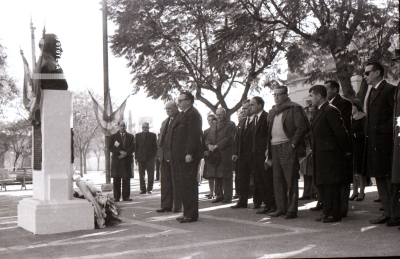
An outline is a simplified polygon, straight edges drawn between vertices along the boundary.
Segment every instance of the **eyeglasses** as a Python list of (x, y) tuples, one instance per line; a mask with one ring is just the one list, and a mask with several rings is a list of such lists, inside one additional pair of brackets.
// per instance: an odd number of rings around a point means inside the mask
[(188, 99), (178, 99), (177, 102), (180, 103), (185, 100), (190, 100)]
[(364, 72), (365, 77), (366, 76), (369, 76), (371, 72), (377, 71), (375, 70), (370, 70), (372, 71), (368, 71)]
[(286, 95), (286, 93), (274, 93), (273, 96), (276, 97), (280, 97)]

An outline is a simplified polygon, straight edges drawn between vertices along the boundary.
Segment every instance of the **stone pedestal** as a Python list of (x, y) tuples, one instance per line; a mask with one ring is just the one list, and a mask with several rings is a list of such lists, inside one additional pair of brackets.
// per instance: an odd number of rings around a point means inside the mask
[(42, 96), (41, 119), (42, 141), (42, 171), (33, 170), (33, 198), (27, 198), (20, 201), (18, 205), (18, 226), (36, 234), (48, 234), (68, 232), (73, 231), (94, 229), (94, 209), (91, 203), (86, 200), (72, 198), (71, 141), (71, 132), (72, 100), (70, 91), (52, 90), (42, 90)]

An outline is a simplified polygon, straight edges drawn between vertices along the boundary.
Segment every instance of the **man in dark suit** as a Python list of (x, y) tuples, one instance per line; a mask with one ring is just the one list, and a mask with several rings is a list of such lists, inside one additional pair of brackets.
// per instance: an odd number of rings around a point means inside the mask
[(370, 223), (377, 224), (382, 224), (388, 222), (391, 218), (392, 213), (390, 204), (391, 202), (391, 195), (390, 191), (391, 185), (391, 178), (393, 151), (393, 122), (394, 98), (396, 87), (390, 84), (383, 78), (384, 74), (384, 68), (380, 63), (376, 62), (366, 64), (364, 75), (368, 84), (373, 85), (366, 100), (366, 112), (367, 114), (365, 128), (365, 147), (363, 167), (363, 175), (369, 177), (375, 177), (379, 194), (384, 212), (382, 216), (377, 219), (370, 220)]
[(149, 124), (145, 122), (142, 125), (142, 132), (136, 134), (136, 143), (135, 160), (138, 162), (140, 182), (140, 190), (141, 190), (140, 194), (146, 194), (145, 171), (147, 171), (148, 180), (147, 191), (150, 195), (152, 192), (154, 180), (154, 176), (155, 158), (157, 154), (157, 141), (156, 134), (149, 132)]
[[(346, 129), (350, 135), (352, 120), (352, 103), (347, 99), (343, 97), (339, 94), (340, 87), (339, 83), (333, 80), (329, 80), (324, 83), (324, 85), (327, 91), (327, 98), (331, 105), (335, 106), (340, 112)], [(351, 154), (346, 162), (346, 167), (348, 175), (348, 181), (341, 186), (341, 206), (342, 218), (347, 217), (349, 201), (350, 189), (350, 185), (352, 181), (353, 175), (353, 158)]]
[(177, 107), (176, 102), (172, 101), (166, 104), (165, 108), (168, 118), (162, 122), (160, 133), (158, 151), (158, 155), (160, 160), (161, 166), (161, 209), (155, 210), (160, 213), (163, 212), (168, 212), (172, 211), (176, 213), (180, 212), (182, 206), (181, 187), (176, 184), (180, 183), (174, 174), (171, 168), (171, 160), (164, 158), (166, 153), (171, 153), (171, 148), (167, 141), (166, 136), (171, 129), (173, 122), (178, 116), (179, 112)]
[(171, 149), (171, 153), (164, 153), (165, 159), (172, 161), (172, 166), (173, 174), (176, 174), (182, 191), (182, 199), (184, 210), (183, 216), (178, 217), (177, 220), (182, 223), (194, 222), (198, 220), (198, 191), (197, 172), (199, 163), (203, 152), (201, 143), (202, 131), (202, 119), (200, 113), (193, 107), (194, 101), (194, 96), (189, 92), (182, 92), (178, 98), (178, 105), (181, 112), (172, 124), (170, 132), (168, 130), (166, 142)]
[(273, 185), (273, 176), (272, 167), (265, 165), (266, 156), (265, 155), (267, 149), (268, 137), (268, 128), (267, 121), (268, 113), (263, 110), (264, 106), (264, 100), (260, 97), (256, 96), (251, 99), (250, 106), (251, 111), (254, 115), (252, 123), (252, 150), (255, 178), (255, 189), (259, 191), (260, 196), (265, 205), (264, 209), (257, 211), (256, 214), (265, 214), (274, 212), (276, 208)]
[(323, 209), (323, 214), (315, 221), (321, 221), (325, 223), (341, 221), (342, 217), (341, 210), (341, 184), (347, 181), (346, 160), (346, 156), (350, 156), (351, 147), (348, 133), (345, 127), (340, 113), (338, 109), (327, 102), (327, 93), (326, 88), (322, 85), (315, 85), (309, 89), (311, 100), (313, 105), (319, 107), (313, 119), (311, 125), (311, 144), (314, 166), (314, 180), (318, 188), (318, 192), (322, 199)]
[[(160, 167), (161, 163), (160, 162), (160, 158), (157, 156), (155, 160), (156, 176), (155, 181), (159, 181), (160, 179)], [(157, 146), (159, 146), (160, 137), (160, 133), (158, 133), (157, 136)]]
[(248, 198), (249, 195), (250, 179), (252, 173), (253, 163), (252, 145), (251, 124), (251, 119), (250, 100), (246, 100), (242, 102), (242, 110), (245, 116), (238, 124), (233, 149), (233, 153), (232, 160), (237, 162), (237, 169), (236, 173), (237, 177), (236, 184), (238, 188), (239, 199), (236, 205), (230, 207), (233, 208), (247, 208)]
[(306, 156), (306, 148), (304, 138), (310, 128), (306, 113), (299, 104), (292, 102), (288, 96), (288, 88), (285, 86), (279, 86), (274, 88), (274, 96), (275, 104), (268, 114), (268, 146), (266, 154), (268, 165), (273, 167), (273, 180), (275, 199), (277, 207), (276, 212), (268, 214), (272, 217), (277, 217), (283, 215), (285, 219), (292, 219), (297, 218), (298, 206), (298, 182), (300, 165), (298, 159)]
[(130, 196), (130, 178), (133, 178), (132, 169), (133, 171), (133, 153), (135, 150), (135, 145), (134, 136), (126, 132), (126, 125), (124, 121), (121, 121), (118, 125), (120, 131), (110, 136), (110, 142), (109, 149), (112, 154), (111, 169), (111, 176), (113, 179), (113, 188), (114, 200), (119, 203), (121, 195), (121, 178), (122, 180), (122, 197), (123, 201), (131, 201)]

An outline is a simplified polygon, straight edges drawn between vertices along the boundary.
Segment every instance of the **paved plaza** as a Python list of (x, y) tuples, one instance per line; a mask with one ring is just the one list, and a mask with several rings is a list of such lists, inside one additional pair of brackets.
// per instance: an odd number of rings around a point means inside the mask
[[(387, 227), (383, 225), (371, 225), (368, 220), (378, 217), (382, 214), (379, 210), (380, 204), (372, 201), (378, 196), (375, 186), (367, 187), (365, 200), (361, 202), (351, 201), (348, 217), (337, 223), (322, 223), (313, 221), (322, 213), (309, 211), (308, 208), (315, 206), (316, 201), (299, 201), (298, 219), (286, 220), (281, 217), (277, 218), (256, 214), (250, 202), (248, 209), (230, 209), (233, 204), (212, 203), (205, 196), (208, 192), (208, 182), (204, 181), (199, 188), (199, 204), (200, 216), (198, 222), (183, 224), (175, 220), (179, 213), (158, 213), (154, 211), (160, 207), (160, 192), (159, 181), (155, 182), (153, 194), (140, 195), (137, 170), (131, 182), (131, 194), (132, 202), (119, 202), (123, 221), (119, 225), (88, 231), (79, 231), (61, 234), (35, 235), (17, 226), (17, 204), (21, 199), (32, 196), (32, 185), (28, 185), (26, 190), (20, 190), (20, 186), (9, 186), (6, 191), (0, 191), (0, 258), (172, 258), (271, 258), (346, 257), (400, 256), (400, 230), (396, 227)], [(90, 172), (84, 178), (94, 182), (98, 187), (104, 181), (105, 177), (103, 172)], [(300, 195), (302, 192), (302, 181), (300, 181)]]

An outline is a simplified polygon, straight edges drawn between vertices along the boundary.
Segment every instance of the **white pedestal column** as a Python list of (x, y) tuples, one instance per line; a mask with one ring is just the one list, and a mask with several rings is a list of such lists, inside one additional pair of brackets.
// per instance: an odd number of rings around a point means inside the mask
[(72, 100), (70, 91), (52, 90), (42, 90), (42, 96), (41, 119), (42, 141), (42, 171), (33, 171), (33, 198), (27, 198), (20, 201), (18, 205), (18, 226), (36, 234), (47, 234), (60, 233), (81, 230), (87, 230), (94, 229), (94, 209), (90, 202), (86, 200), (72, 198), (71, 151), (71, 139), (70, 124), (72, 113), (71, 104)]

